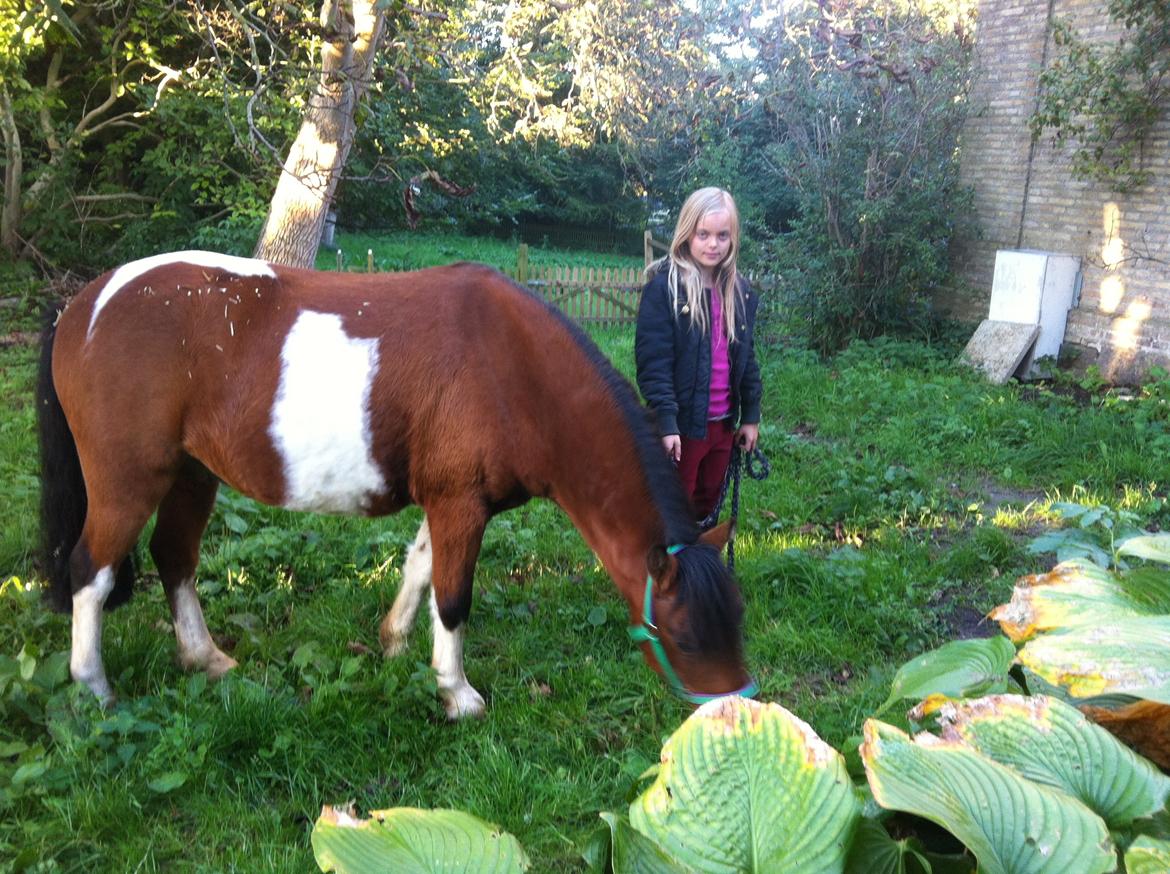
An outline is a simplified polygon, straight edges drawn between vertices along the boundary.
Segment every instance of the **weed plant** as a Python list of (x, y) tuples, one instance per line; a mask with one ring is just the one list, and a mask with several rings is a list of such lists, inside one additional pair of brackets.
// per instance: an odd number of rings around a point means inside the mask
[[(426, 616), (402, 657), (382, 659), (376, 629), (400, 582), (403, 556), (421, 519), (417, 509), (376, 521), (297, 514), (268, 508), (223, 489), (205, 539), (200, 587), (209, 625), (241, 665), (218, 685), (178, 669), (166, 602), (148, 561), (136, 601), (106, 617), (103, 654), (121, 702), (105, 712), (67, 680), (68, 619), (42, 608), (33, 554), (37, 489), (32, 388), (36, 349), (20, 343), (0, 348), (0, 470), (5, 488), (0, 525), (0, 872), (312, 871), (308, 834), (321, 806), (354, 800), (360, 812), (396, 806), (458, 807), (516, 834), (540, 872), (584, 870), (578, 851), (598, 822), (597, 812), (621, 805), (688, 711), (647, 668), (625, 636), (626, 610), (590, 551), (557, 507), (539, 500), (499, 517), (489, 527), (480, 560), (466, 654), (468, 677), (489, 699), (485, 719), (447, 725), (435, 695)], [(853, 346), (828, 361), (776, 343), (759, 344), (766, 391), (761, 442), (774, 467), (767, 482), (745, 482), (736, 554), (747, 607), (746, 646), (766, 700), (780, 701), (840, 749), (885, 698), (895, 668), (915, 654), (955, 636), (992, 633), (979, 617), (1006, 598), (1016, 575), (1050, 566), (1051, 558), (1025, 548), (1038, 534), (1065, 521), (1053, 505), (1064, 502), (1121, 509), (1146, 525), (1166, 524), (1164, 458), (1166, 383), (1122, 401), (1106, 393), (1084, 405), (1054, 390), (988, 385), (953, 361), (955, 350), (881, 340)], [(632, 330), (595, 331), (601, 347), (627, 375), (632, 370)]]

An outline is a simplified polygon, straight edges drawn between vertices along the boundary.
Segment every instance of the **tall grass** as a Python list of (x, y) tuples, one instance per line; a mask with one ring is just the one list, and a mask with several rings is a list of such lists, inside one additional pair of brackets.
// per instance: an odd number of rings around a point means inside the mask
[[(584, 870), (577, 853), (603, 810), (618, 807), (687, 712), (644, 665), (625, 637), (626, 612), (608, 579), (564, 515), (549, 502), (533, 502), (493, 520), (483, 544), (466, 655), (469, 678), (489, 699), (486, 719), (449, 726), (435, 697), (425, 616), (406, 654), (388, 662), (378, 654), (377, 627), (400, 582), (403, 554), (420, 520), (417, 509), (376, 521), (303, 515), (259, 506), (225, 489), (206, 535), (200, 585), (209, 624), (242, 665), (215, 686), (179, 670), (162, 588), (148, 575), (134, 604), (107, 617), (103, 652), (121, 703), (105, 713), (66, 681), (69, 620), (41, 608), (32, 551), (37, 480), (31, 395), (35, 350), (27, 344), (0, 349), (0, 470), (5, 484), (0, 523), (0, 871), (307, 871), (313, 868), (307, 835), (321, 805), (354, 800), (361, 811), (404, 805), (465, 809), (516, 834), (541, 872)], [(773, 461), (772, 478), (744, 486), (736, 564), (747, 602), (746, 646), (766, 700), (776, 700), (805, 719), (830, 743), (841, 747), (885, 696), (894, 669), (906, 658), (956, 634), (983, 633), (978, 617), (1006, 597), (1015, 576), (1051, 562), (1023, 549), (1052, 519), (1050, 504), (1059, 498), (1126, 506), (1157, 525), (1168, 522), (1162, 442), (1168, 433), (1154, 394), (1122, 404), (1103, 396), (1085, 406), (1049, 389), (989, 386), (952, 362), (954, 350), (885, 342), (857, 345), (828, 362), (762, 338), (758, 348), (766, 385), (762, 444)], [(628, 375), (632, 366), (631, 328), (594, 332), (605, 353)]]

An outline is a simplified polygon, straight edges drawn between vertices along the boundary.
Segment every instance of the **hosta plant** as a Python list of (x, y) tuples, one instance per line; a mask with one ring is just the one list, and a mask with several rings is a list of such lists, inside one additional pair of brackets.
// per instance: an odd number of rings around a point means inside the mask
[(449, 810), (424, 810), (401, 808), (372, 812), (369, 819), (357, 819), (351, 810), (325, 806), (310, 836), (315, 858), (321, 870), (338, 874), (498, 874), (519, 874), (528, 870), (529, 862), (522, 848), (513, 836), (464, 812)]

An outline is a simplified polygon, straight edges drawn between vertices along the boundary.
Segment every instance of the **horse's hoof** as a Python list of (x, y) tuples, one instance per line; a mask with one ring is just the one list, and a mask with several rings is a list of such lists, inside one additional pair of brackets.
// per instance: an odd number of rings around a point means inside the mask
[(217, 680), (221, 678), (229, 671), (238, 667), (238, 662), (221, 651), (217, 651), (208, 661), (204, 669), (209, 680)]
[(486, 706), (483, 697), (472, 687), (468, 685), (457, 689), (440, 689), (439, 692), (449, 721), (455, 721), (471, 717), (484, 717)]
[(405, 651), (408, 641), (406, 635), (401, 635), (389, 628), (384, 624), (379, 633), (379, 638), (382, 648), (384, 657), (389, 658), (393, 658), (398, 656)]

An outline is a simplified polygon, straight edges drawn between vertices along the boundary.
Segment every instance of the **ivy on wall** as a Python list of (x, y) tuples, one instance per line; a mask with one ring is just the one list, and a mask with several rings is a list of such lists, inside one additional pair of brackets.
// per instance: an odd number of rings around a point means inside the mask
[(1055, 22), (1053, 39), (1061, 54), (1040, 76), (1041, 94), (1038, 109), (1029, 121), (1034, 140), (1051, 130), (1056, 147), (1071, 147), (1071, 167), (1075, 177), (1100, 182), (1120, 193), (1133, 191), (1151, 182), (1151, 172), (1143, 168), (1143, 146), (1156, 122), (1167, 109), (1167, 97), (1170, 92), (1170, 5), (1163, 0), (1111, 0), (1107, 9), (1111, 19), (1126, 28), (1120, 40), (1112, 45), (1089, 44), (1067, 20)]

